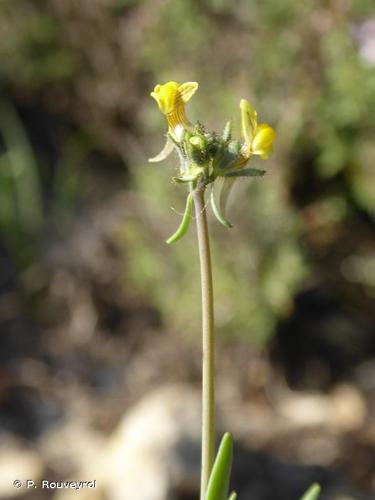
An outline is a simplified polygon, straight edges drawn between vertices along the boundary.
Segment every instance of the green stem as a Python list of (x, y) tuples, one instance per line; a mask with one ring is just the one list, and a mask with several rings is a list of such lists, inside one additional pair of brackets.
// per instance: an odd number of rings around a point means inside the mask
[(203, 358), (202, 381), (202, 450), (201, 473), (201, 500), (204, 500), (211, 471), (213, 466), (215, 449), (215, 349), (213, 295), (212, 271), (208, 227), (205, 204), (204, 192), (204, 188), (198, 188), (193, 191), (193, 196), (195, 208), (200, 263), (201, 281), (202, 305), (202, 342)]

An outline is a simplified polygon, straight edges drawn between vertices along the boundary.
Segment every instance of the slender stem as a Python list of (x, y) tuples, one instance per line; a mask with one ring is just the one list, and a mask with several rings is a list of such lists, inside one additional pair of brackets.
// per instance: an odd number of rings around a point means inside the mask
[(208, 227), (205, 207), (204, 190), (198, 188), (193, 191), (200, 262), (202, 305), (202, 344), (203, 358), (202, 381), (202, 450), (201, 473), (201, 500), (204, 500), (208, 483), (214, 460), (215, 446), (215, 349), (213, 295), (212, 272)]

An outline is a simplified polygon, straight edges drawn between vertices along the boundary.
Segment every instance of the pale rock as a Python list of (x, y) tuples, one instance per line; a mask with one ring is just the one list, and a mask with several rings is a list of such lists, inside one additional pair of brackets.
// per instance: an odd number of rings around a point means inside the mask
[(353, 386), (348, 384), (342, 384), (335, 389), (331, 395), (330, 408), (328, 422), (335, 429), (344, 432), (354, 431), (362, 427), (366, 418), (367, 413), (367, 409), (365, 400), (361, 393)]
[[(97, 490), (83, 490), (79, 492), (80, 500), (159, 500), (173, 500), (173, 491), (199, 491), (200, 459), (200, 394), (189, 386), (176, 384), (160, 388), (140, 400), (130, 411), (126, 413), (102, 453), (92, 457), (90, 464), (76, 476), (83, 479), (97, 479)], [(76, 497), (76, 492), (62, 490), (57, 496), (58, 500), (70, 500)]]
[(361, 394), (355, 387), (348, 384), (343, 384), (338, 386), (329, 394), (309, 394), (292, 392), (292, 391), (285, 392), (284, 396), (278, 403), (277, 408), (280, 414), (291, 423), (298, 427), (306, 427), (325, 426), (336, 431), (352, 431), (361, 427), (364, 422), (367, 413), (365, 400)]
[[(12, 499), (25, 494), (25, 483), (27, 479), (31, 479), (37, 482), (41, 479), (44, 468), (43, 464), (37, 453), (24, 448), (16, 443), (5, 443), (0, 452), (0, 498), (5, 499)], [(14, 483), (15, 479), (21, 481), (21, 487), (15, 487)]]

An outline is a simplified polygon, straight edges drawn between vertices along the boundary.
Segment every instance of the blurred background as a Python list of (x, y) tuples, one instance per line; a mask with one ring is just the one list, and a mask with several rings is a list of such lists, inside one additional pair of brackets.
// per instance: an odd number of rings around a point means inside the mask
[[(325, 499), (375, 499), (375, 317), (375, 12), (373, 0), (270, 0), (266, 2), (239, 0), (23, 0), (2, 0), (0, 7), (0, 499), (192, 500), (197, 498), (199, 475), (200, 303), (198, 265), (194, 225), (182, 241), (169, 247), (164, 242), (179, 224), (185, 201), (185, 188), (172, 184), (177, 158), (152, 166), (146, 161), (164, 146), (165, 121), (149, 94), (156, 83), (198, 81), (201, 87), (188, 106), (188, 117), (220, 132), (228, 119), (233, 119), (239, 134), (239, 99), (248, 98), (258, 110), (260, 121), (271, 123), (278, 133), (274, 154), (265, 164), (255, 158), (252, 165), (268, 169), (265, 178), (237, 182), (229, 202), (228, 216), (235, 226), (230, 232), (211, 218), (218, 345), (217, 373), (219, 432), (230, 429), (236, 439), (233, 484), (242, 500), (296, 500), (313, 480), (321, 481)], [(96, 488), (78, 491), (13, 487), (13, 480), (97, 480)]]

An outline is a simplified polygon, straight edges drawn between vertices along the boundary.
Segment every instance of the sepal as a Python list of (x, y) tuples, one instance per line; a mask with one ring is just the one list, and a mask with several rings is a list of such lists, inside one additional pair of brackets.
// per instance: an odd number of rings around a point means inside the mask
[(222, 137), (222, 139), (226, 142), (230, 141), (231, 140), (232, 132), (232, 122), (230, 119), (226, 124), (223, 130)]
[(232, 140), (234, 141), (230, 141), (228, 145), (228, 150), (232, 155), (237, 156), (240, 154), (241, 149), (241, 145), (240, 141), (236, 140)]

